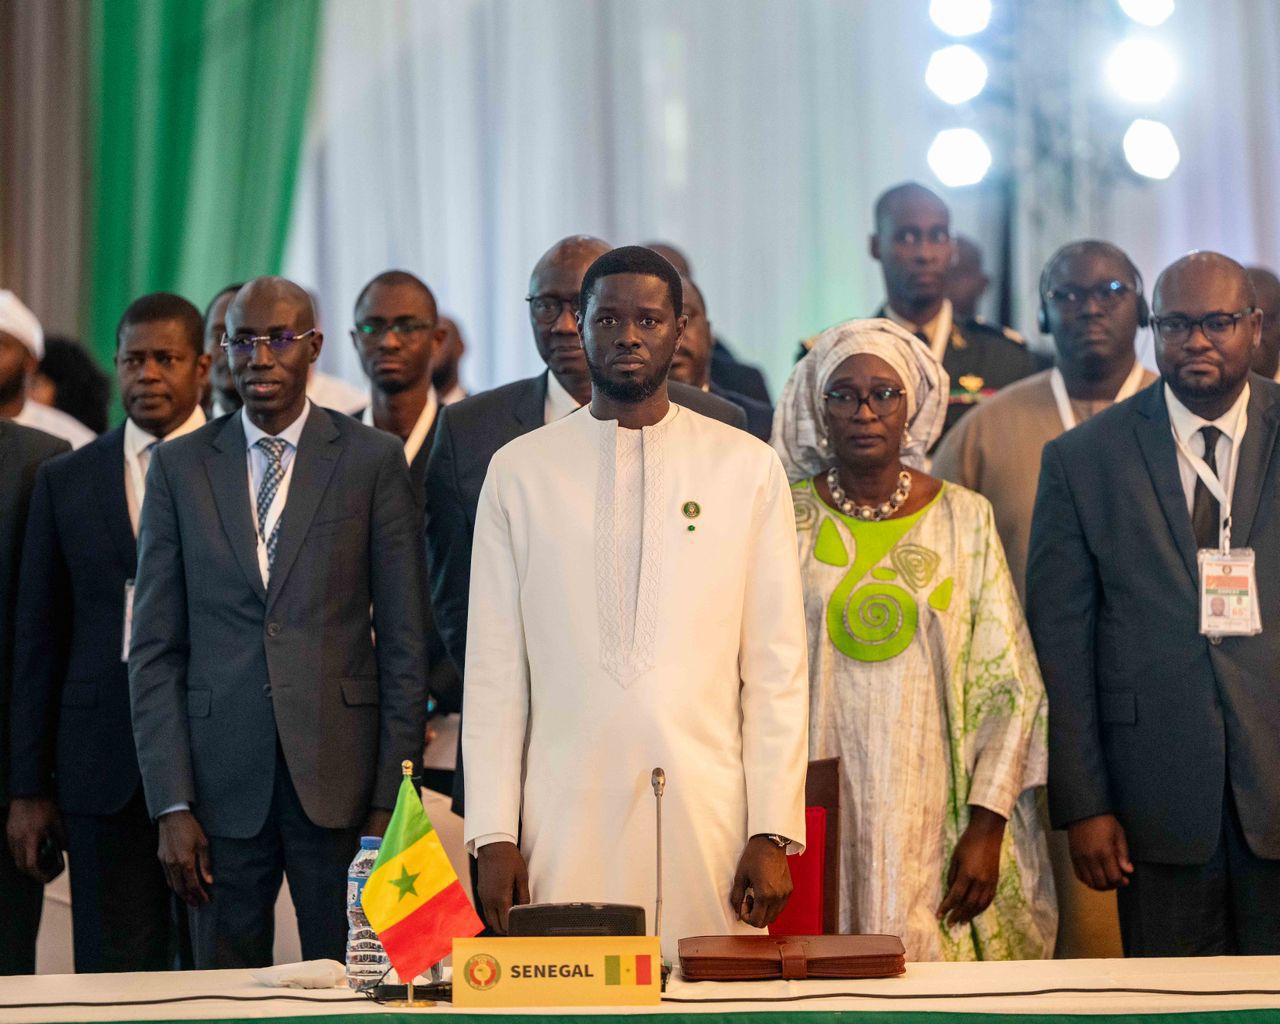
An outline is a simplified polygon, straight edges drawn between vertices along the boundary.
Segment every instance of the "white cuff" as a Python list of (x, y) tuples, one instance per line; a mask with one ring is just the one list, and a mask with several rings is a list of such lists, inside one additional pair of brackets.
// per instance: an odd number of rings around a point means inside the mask
[(488, 833), (475, 838), (466, 844), (467, 851), (473, 856), (477, 855), (480, 848), (484, 846), (499, 842), (508, 842), (518, 846), (516, 837), (505, 833)]

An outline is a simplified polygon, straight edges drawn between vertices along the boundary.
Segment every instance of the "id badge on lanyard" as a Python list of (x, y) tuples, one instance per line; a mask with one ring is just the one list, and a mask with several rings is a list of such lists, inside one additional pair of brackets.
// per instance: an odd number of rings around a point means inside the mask
[[(1230, 636), (1252, 636), (1262, 632), (1255, 567), (1255, 552), (1250, 548), (1231, 548), (1231, 497), (1223, 483), (1201, 457), (1194, 455), (1180, 439), (1176, 439), (1178, 447), (1188, 459), (1200, 479), (1220, 505), (1220, 542), (1218, 548), (1201, 548), (1197, 553), (1199, 584), (1199, 633), (1214, 639)], [(1233, 489), (1240, 445), (1233, 439), (1228, 480)], [(1240, 438), (1244, 432), (1237, 430), (1235, 437)]]

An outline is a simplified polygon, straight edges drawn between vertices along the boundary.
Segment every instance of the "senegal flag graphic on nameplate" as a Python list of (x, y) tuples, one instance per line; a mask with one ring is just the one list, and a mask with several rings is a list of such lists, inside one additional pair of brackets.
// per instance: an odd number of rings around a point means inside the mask
[(453, 938), (475, 936), (484, 928), (466, 896), (460, 882), (423, 807), (419, 793), (408, 776), (402, 782), (395, 807), (372, 872), (363, 889), (362, 906), (401, 981), (409, 981), (450, 954)]
[(605, 985), (652, 985), (652, 958), (648, 955), (624, 956), (609, 955), (605, 957)]

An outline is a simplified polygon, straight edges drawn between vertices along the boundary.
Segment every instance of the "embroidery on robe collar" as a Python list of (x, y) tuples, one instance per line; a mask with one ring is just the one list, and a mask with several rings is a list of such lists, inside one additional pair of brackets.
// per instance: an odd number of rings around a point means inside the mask
[(669, 416), (657, 425), (642, 429), (639, 449), (643, 464), (643, 501), (639, 582), (634, 624), (626, 622), (624, 588), (628, 574), (620, 563), (620, 532), (625, 518), (616, 498), (619, 457), (629, 458), (635, 450), (631, 445), (619, 450), (617, 421), (599, 422), (599, 445), (594, 537), (597, 605), (600, 636), (602, 667), (625, 688), (654, 666), (663, 555), (664, 468), (667, 427), (673, 417)]

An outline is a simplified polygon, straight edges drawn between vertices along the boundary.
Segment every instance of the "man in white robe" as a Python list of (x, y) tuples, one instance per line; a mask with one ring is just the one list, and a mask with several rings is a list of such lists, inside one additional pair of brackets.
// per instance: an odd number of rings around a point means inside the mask
[(646, 248), (628, 247), (601, 256), (584, 277), (579, 319), (594, 386), (591, 406), (511, 442), (493, 457), (479, 502), (472, 564), (463, 737), (466, 765), (466, 841), (479, 857), (479, 898), (494, 929), (505, 932), (511, 902), (609, 901), (641, 905), (651, 915), (656, 893), (653, 767), (665, 769), (663, 953), (671, 957), (681, 936), (748, 932), (774, 920), (792, 888), (785, 855), (804, 848), (803, 796), (807, 753), (807, 649), (793, 515), (784, 470), (773, 451), (748, 434), (669, 403), (665, 379), (682, 329), (680, 280), (668, 263)]

